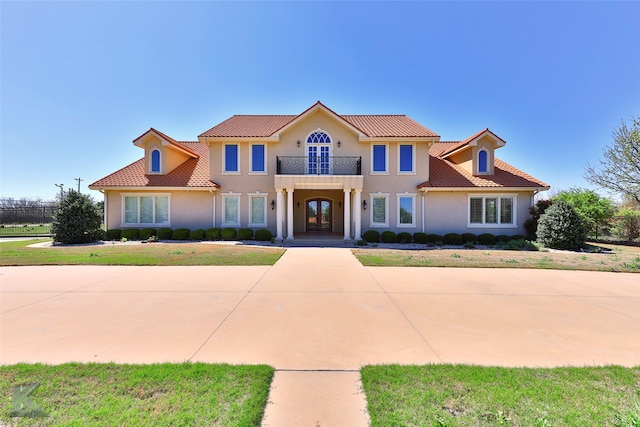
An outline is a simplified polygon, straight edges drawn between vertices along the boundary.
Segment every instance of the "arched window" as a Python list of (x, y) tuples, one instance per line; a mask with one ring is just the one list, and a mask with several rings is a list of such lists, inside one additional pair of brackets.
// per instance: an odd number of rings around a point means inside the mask
[(481, 149), (478, 153), (478, 173), (487, 173), (489, 172), (488, 167), (488, 154), (486, 150), (485, 149)]
[(161, 172), (160, 159), (160, 154), (161, 156), (160, 150), (154, 148), (151, 152), (151, 173), (159, 173)]
[(307, 147), (306, 151), (307, 157), (307, 174), (318, 174), (322, 175), (331, 174), (331, 166), (330, 162), (331, 150), (331, 137), (325, 132), (319, 129), (310, 134), (307, 138), (306, 143)]
[(328, 134), (323, 131), (318, 130), (310, 134), (308, 138), (307, 139), (307, 143), (331, 143), (331, 140)]

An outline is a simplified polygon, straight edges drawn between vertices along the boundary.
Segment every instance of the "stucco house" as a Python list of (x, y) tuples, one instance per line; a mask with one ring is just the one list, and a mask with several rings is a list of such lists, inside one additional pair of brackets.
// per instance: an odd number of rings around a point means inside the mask
[(536, 192), (550, 189), (547, 184), (496, 158), (495, 151), (505, 146), (505, 141), (487, 128), (462, 141), (442, 141), (439, 135), (404, 115), (340, 115), (318, 102), (298, 115), (235, 115), (199, 135), (197, 141), (177, 141), (152, 127), (132, 142), (145, 151), (141, 159), (93, 183), (89, 187), (104, 193), (106, 229), (134, 227), (206, 228), (217, 227), (268, 229), (279, 239), (291, 239), (316, 233), (333, 233), (347, 240), (360, 239), (363, 232), (369, 229), (445, 234), (451, 232), (463, 233), (526, 234), (523, 225)]

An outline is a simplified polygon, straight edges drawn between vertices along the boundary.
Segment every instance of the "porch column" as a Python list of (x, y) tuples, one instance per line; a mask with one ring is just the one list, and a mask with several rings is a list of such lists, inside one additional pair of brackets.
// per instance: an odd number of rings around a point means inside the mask
[(294, 189), (286, 188), (287, 196), (287, 235), (286, 240), (294, 240), (293, 231), (293, 206), (294, 202), (293, 201)]
[(351, 238), (350, 232), (351, 218), (351, 189), (344, 189), (344, 203), (343, 201), (344, 209), (344, 240), (350, 240)]
[(276, 215), (276, 240), (283, 240), (283, 236), (282, 232), (283, 226), (283, 212), (284, 206), (283, 189), (276, 189), (277, 196)]
[(354, 222), (355, 220), (354, 239), (355, 241), (361, 240), (361, 208), (362, 210), (361, 201), (361, 189), (355, 189), (354, 208)]

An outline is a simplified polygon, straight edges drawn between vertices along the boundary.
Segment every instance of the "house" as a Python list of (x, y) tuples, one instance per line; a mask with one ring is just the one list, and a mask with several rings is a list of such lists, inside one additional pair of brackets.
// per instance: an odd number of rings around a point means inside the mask
[(207, 229), (213, 227), (268, 229), (279, 239), (290, 239), (308, 233), (335, 233), (346, 240), (357, 239), (368, 229), (445, 234), (451, 232), (463, 233), (526, 234), (523, 225), (536, 192), (550, 189), (548, 185), (495, 157), (496, 150), (505, 146), (506, 142), (487, 128), (462, 141), (442, 141), (439, 135), (404, 115), (340, 115), (318, 102), (299, 115), (235, 115), (199, 135), (197, 141), (177, 141), (152, 127), (132, 142), (145, 151), (143, 158), (93, 183), (89, 188), (104, 193), (106, 229), (136, 227)]

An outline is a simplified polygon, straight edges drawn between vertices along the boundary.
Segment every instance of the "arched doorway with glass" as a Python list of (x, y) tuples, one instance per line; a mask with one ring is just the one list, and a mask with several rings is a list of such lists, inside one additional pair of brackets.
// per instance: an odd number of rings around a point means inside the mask
[(330, 135), (321, 129), (318, 129), (307, 136), (306, 145), (306, 174), (315, 175), (331, 175), (332, 173), (331, 161), (330, 160), (332, 148), (332, 141)]
[(333, 208), (331, 199), (319, 198), (311, 199), (306, 201), (306, 232), (332, 232), (332, 214)]

